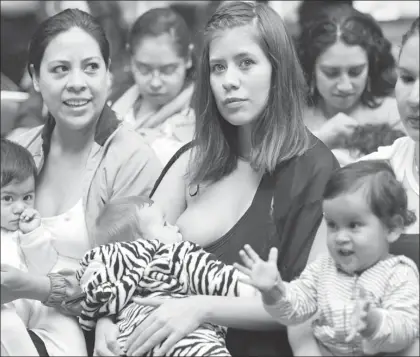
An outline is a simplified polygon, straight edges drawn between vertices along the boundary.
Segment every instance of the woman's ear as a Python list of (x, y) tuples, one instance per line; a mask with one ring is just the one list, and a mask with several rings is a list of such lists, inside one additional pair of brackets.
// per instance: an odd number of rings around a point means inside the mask
[(391, 224), (388, 233), (387, 237), (388, 243), (392, 243), (396, 241), (404, 231), (404, 222), (403, 217), (399, 215), (395, 215), (391, 220)]
[(192, 44), (191, 43), (188, 47), (188, 55), (186, 63), (186, 68), (189, 69), (192, 67), (192, 56), (194, 48), (194, 45)]
[(33, 86), (35, 91), (39, 93), (40, 92), (39, 79), (36, 72), (33, 64), (30, 64), (29, 68), (29, 72), (32, 80)]

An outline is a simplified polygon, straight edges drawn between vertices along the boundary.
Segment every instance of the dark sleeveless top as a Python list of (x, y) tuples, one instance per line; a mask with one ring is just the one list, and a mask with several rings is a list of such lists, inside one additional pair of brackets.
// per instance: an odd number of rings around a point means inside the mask
[[(333, 170), (339, 167), (335, 157), (327, 147), (310, 133), (312, 142), (311, 148), (303, 155), (292, 159), (278, 166), (274, 174), (264, 174), (250, 207), (230, 231), (210, 245), (204, 248), (209, 252), (215, 254), (223, 263), (230, 264), (239, 261), (238, 251), (246, 244), (250, 244), (261, 256), (266, 257), (270, 248), (274, 246), (279, 249), (279, 269), (285, 281), (289, 281), (298, 276), (304, 268), (315, 236), (322, 219), (322, 208), (321, 204), (324, 188)], [(291, 356), (292, 352), (288, 341), (286, 327), (279, 326), (279, 330), (269, 331), (249, 331), (234, 329), (228, 329), (227, 346), (233, 356)], [(189, 144), (178, 152), (165, 168), (160, 179), (156, 183), (152, 195), (173, 162), (193, 144)]]

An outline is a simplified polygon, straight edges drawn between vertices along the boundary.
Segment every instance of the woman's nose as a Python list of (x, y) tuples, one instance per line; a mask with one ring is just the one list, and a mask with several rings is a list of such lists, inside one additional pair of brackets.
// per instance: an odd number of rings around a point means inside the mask
[(347, 75), (343, 75), (340, 79), (337, 85), (337, 89), (341, 92), (345, 92), (343, 93), (349, 92), (351, 91), (353, 87), (350, 79)]
[(222, 84), (224, 89), (227, 91), (238, 88), (240, 84), (240, 82), (238, 74), (236, 70), (232, 68), (228, 68), (225, 73)]
[(75, 70), (71, 72), (70, 71), (68, 79), (67, 88), (68, 90), (72, 90), (78, 92), (83, 90), (86, 88), (86, 84), (84, 76), (79, 70)]

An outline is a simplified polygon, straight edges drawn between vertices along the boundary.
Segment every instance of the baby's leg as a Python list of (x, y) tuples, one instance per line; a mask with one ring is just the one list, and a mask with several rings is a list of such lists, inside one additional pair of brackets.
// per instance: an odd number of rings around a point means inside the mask
[(1, 356), (38, 356), (38, 353), (27, 331), (27, 327), (17, 313), (13, 305), (7, 304), (8, 306), (2, 305), (1, 310)]
[[(165, 356), (186, 356), (203, 357), (207, 356), (212, 357), (229, 357), (231, 356), (226, 346), (225, 336), (220, 327), (210, 324), (204, 324), (181, 340), (177, 342), (173, 348)], [(154, 356), (152, 349), (151, 354), (148, 353), (147, 356)]]

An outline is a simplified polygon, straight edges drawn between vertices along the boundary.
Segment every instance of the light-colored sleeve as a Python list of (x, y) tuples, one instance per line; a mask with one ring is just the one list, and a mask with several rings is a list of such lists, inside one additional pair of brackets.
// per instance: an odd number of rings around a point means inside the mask
[(389, 280), (388, 288), (382, 302), (382, 306), (380, 310), (382, 318), (381, 324), (377, 331), (372, 337), (368, 338), (363, 341), (365, 353), (373, 354), (398, 352), (410, 346), (419, 337), (419, 275), (415, 268), (407, 264), (402, 264), (396, 267), (396, 271)]
[(39, 227), (28, 233), (20, 235), (20, 245), (29, 271), (38, 274), (45, 275), (49, 273), (56, 263), (59, 255), (53, 245), (53, 238), (50, 232), (44, 228), (42, 224)]
[(158, 159), (149, 146), (144, 145), (144, 150), (133, 151), (120, 166), (112, 184), (112, 198), (131, 196), (149, 196), (154, 184), (158, 177), (162, 167)]
[(299, 278), (289, 283), (284, 282), (285, 288), (285, 293), (281, 299), (276, 304), (272, 305), (263, 304), (268, 313), (279, 322), (284, 325), (292, 325), (302, 323), (311, 317), (316, 313), (318, 308), (317, 295), (317, 291), (318, 279), (326, 273), (323, 270), (324, 262), (327, 258), (322, 256), (307, 266), (302, 273)]

